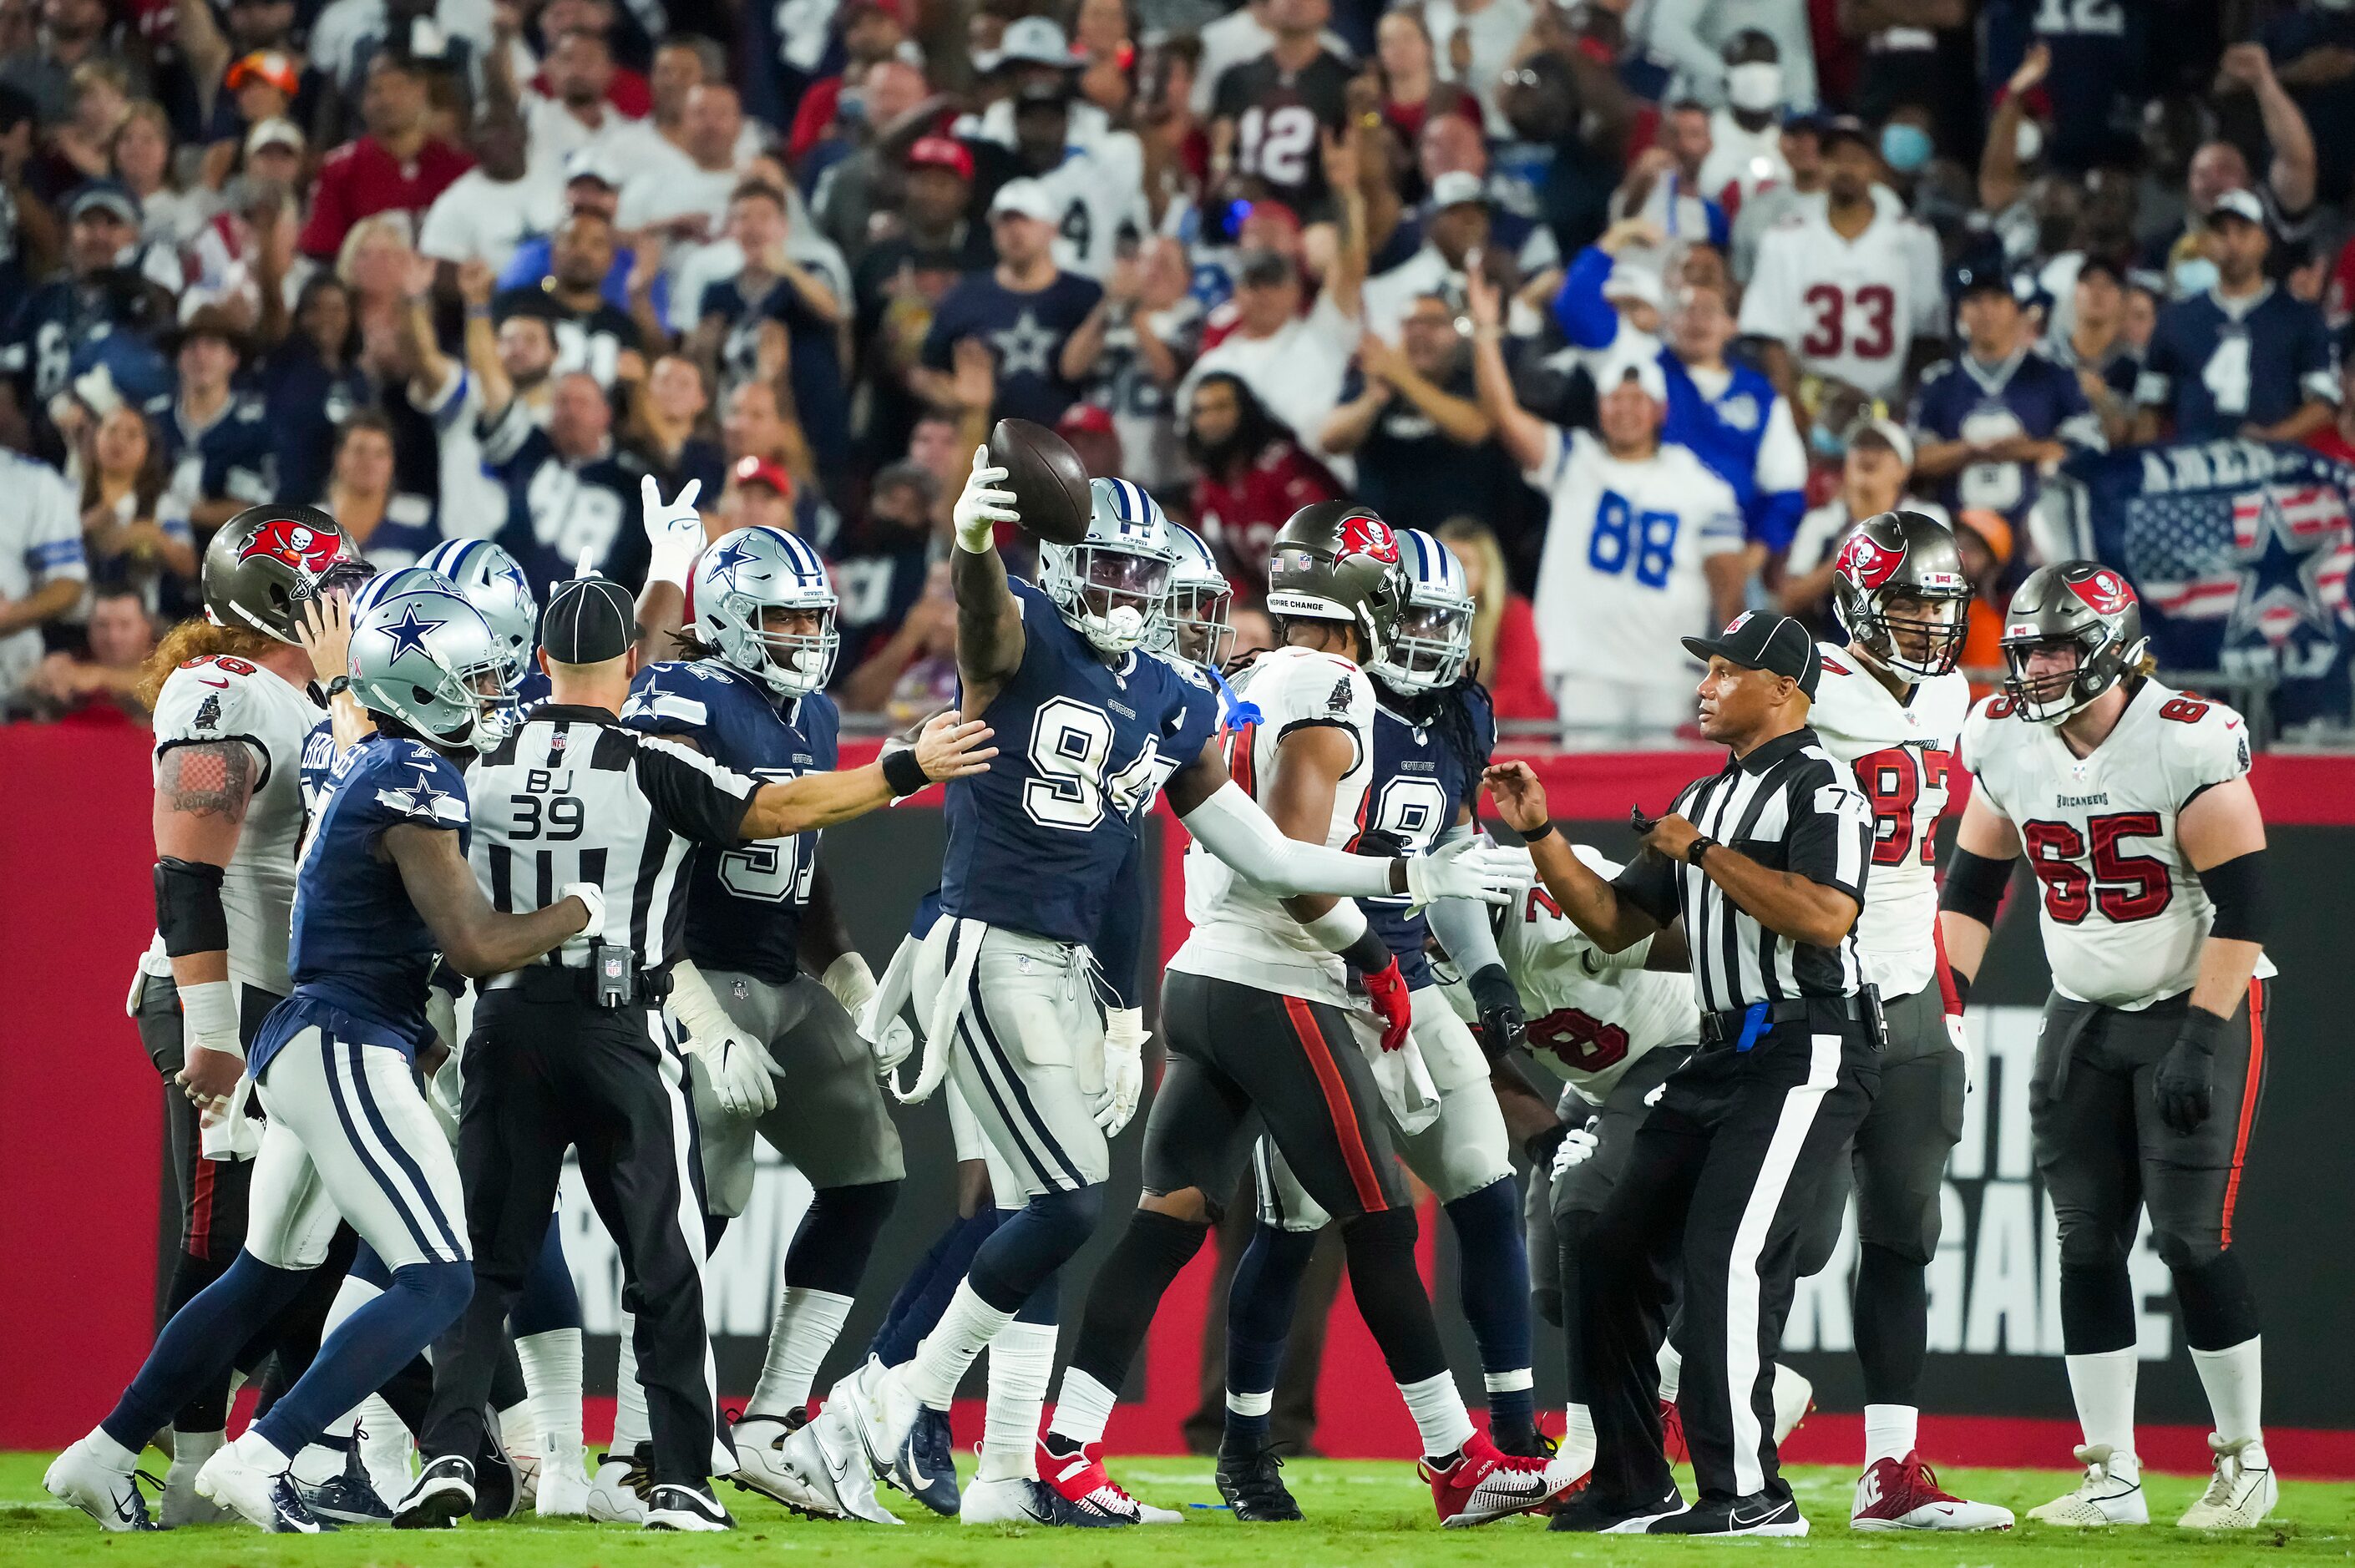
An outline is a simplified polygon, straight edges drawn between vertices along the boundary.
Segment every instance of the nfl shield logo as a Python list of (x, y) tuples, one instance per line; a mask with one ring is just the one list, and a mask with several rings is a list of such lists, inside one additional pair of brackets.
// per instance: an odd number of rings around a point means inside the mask
[(623, 959), (619, 952), (608, 952), (600, 959), (603, 975), (608, 980), (618, 981), (623, 978)]

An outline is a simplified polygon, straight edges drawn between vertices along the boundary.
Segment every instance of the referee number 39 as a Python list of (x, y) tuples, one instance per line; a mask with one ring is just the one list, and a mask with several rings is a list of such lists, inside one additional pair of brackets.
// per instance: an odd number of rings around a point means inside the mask
[(571, 781), (570, 770), (533, 769), (527, 773), (525, 792), (510, 796), (512, 824), (508, 836), (513, 841), (544, 839), (549, 842), (568, 842), (582, 836), (586, 811), (581, 800), (569, 792)]

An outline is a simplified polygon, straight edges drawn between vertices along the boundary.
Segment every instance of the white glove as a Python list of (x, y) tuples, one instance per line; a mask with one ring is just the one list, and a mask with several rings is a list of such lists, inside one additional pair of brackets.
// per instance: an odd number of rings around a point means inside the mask
[(663, 503), (655, 479), (650, 474), (641, 478), (642, 518), (651, 554), (647, 580), (667, 582), (683, 589), (694, 559), (705, 542), (703, 525), (696, 505), (701, 481), (690, 480), (673, 502)]
[(438, 1068), (425, 1079), (424, 1097), (429, 1107), (448, 1139), (454, 1147), (460, 1135), (463, 1102), (463, 1070), (460, 1053), (453, 1046)]
[(1094, 1118), (1108, 1139), (1118, 1135), (1133, 1118), (1141, 1097), (1143, 1079), (1142, 1049), (1148, 1036), (1138, 1008), (1107, 1008), (1103, 1044), (1104, 1088), (1093, 1107)]
[(842, 954), (829, 965), (820, 979), (823, 986), (855, 1021), (876, 991), (876, 980), (863, 955), (854, 950)]
[(996, 488), (1009, 474), (1006, 468), (990, 466), (986, 444), (975, 449), (971, 472), (953, 507), (952, 519), (959, 547), (975, 555), (990, 548), (996, 523), (1018, 523), (1018, 500), (1011, 492)]
[(1551, 1165), (1551, 1176), (1558, 1181), (1593, 1156), (1600, 1141), (1594, 1134), (1583, 1128), (1570, 1130), (1556, 1150)]
[(603, 940), (606, 909), (602, 889), (598, 884), (583, 881), (566, 884), (559, 890), (557, 903), (567, 897), (579, 897), (589, 909), (589, 919), (581, 931), (564, 941), (560, 951), (584, 957), (589, 948)]
[(884, 1022), (878, 1033), (868, 1038), (868, 1044), (875, 1064), (879, 1078), (888, 1080), (912, 1052), (915, 1043), (915, 1033), (904, 1019), (896, 1015)]
[(1945, 1019), (1951, 1041), (1963, 1056), (1965, 1065), (1966, 1095), (1975, 1092), (1979, 1075), (1979, 1061), (1966, 1027), (1963, 1014), (1946, 1013)]
[(1433, 852), (1407, 858), (1407, 890), (1412, 905), (1425, 906), (1452, 896), (1500, 906), (1513, 904), (1535, 878), (1534, 866), (1527, 849), (1501, 847), (1476, 837), (1458, 840)]
[(701, 1052), (722, 1110), (732, 1117), (756, 1118), (774, 1108), (777, 1102), (775, 1079), (780, 1070), (764, 1044), (739, 1032), (730, 1031), (705, 1044)]

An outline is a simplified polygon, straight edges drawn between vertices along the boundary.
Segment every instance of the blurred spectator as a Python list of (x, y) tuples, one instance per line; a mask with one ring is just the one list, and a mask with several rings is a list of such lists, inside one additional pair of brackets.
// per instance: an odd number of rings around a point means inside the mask
[(796, 532), (794, 503), (796, 487), (791, 475), (778, 462), (761, 457), (746, 456), (732, 465), (718, 509), (727, 528), (767, 527), (788, 532)]
[(554, 374), (548, 422), (543, 429), (507, 395), (505, 383), (485, 386), (483, 455), (507, 492), (504, 526), (492, 536), (517, 559), (542, 602), (554, 583), (585, 567), (613, 577), (634, 590), (644, 578), (647, 546), (640, 525), (637, 478), (616, 461), (609, 402), (592, 375), (573, 369)]
[(706, 82), (688, 89), (677, 150), (686, 155), (638, 173), (624, 180), (616, 223), (648, 245), (658, 236), (671, 247), (694, 247), (719, 237), (741, 181), (740, 145), (744, 123), (737, 90), (724, 82)]
[(1464, 515), (1448, 519), (1437, 531), (1464, 567), (1466, 589), (1477, 605), (1472, 624), (1473, 670), (1489, 691), (1498, 720), (1551, 724), (1557, 709), (1544, 681), (1541, 652), (1530, 601), (1512, 588), (1495, 533), (1475, 516)]
[(71, 615), (82, 603), (89, 576), (75, 496), (54, 470), (13, 452), (0, 450), (0, 709), (9, 706), (43, 656), (43, 628)]
[(371, 408), (356, 411), (344, 420), (336, 439), (331, 479), (319, 504), (342, 525), (353, 546), (382, 572), (411, 565), (443, 541), (432, 497), (396, 489), (394, 428), (385, 415)]
[(261, 397), (238, 390), (237, 381), (248, 349), (245, 335), (224, 312), (209, 306), (197, 313), (175, 334), (174, 362), (177, 372), (178, 392), (150, 409), (158, 428), (163, 458), (170, 475), (164, 506), (204, 536), (243, 507), (270, 501), (277, 491), (276, 448)]
[[(613, 222), (619, 207), (620, 179), (601, 154), (591, 150), (575, 153), (563, 165), (561, 210), (554, 222), (559, 228), (572, 216), (589, 214)], [(496, 277), (502, 289), (533, 288), (542, 284), (551, 276), (554, 245), (553, 234), (523, 237)], [(634, 249), (617, 244), (602, 286), (607, 302), (626, 312), (630, 305), (628, 281), (637, 270)], [(667, 292), (661, 279), (655, 283), (655, 298), (663, 300)]]
[(690, 481), (699, 482), (705, 496), (716, 496), (726, 480), (727, 463), (720, 447), (702, 433), (711, 402), (709, 383), (700, 366), (685, 354), (672, 353), (658, 358), (650, 370), (642, 393), (633, 400), (626, 444), (661, 484), (666, 497), (675, 493)]
[(616, 69), (610, 41), (604, 34), (588, 26), (571, 26), (555, 37), (542, 64), (540, 84), (521, 92), (521, 109), (529, 129), (532, 160), (542, 177), (551, 177), (575, 153), (592, 151), (624, 180), (650, 165), (657, 156), (654, 134), (640, 114), (626, 113), (609, 96)]
[(1359, 345), (1358, 366), (1345, 384), (1342, 401), (1324, 424), (1322, 448), (1357, 461), (1357, 496), (1396, 527), (1433, 530), (1458, 513), (1497, 517), (1513, 504), (1518, 479), (1494, 441), (1494, 425), (1479, 406), (1466, 343), (1459, 330), (1455, 307), (1441, 294), (1428, 292), (1413, 302), (1400, 329), (1398, 348), (1368, 333)]
[(144, 418), (128, 406), (118, 406), (91, 423), (79, 458), (80, 524), (84, 555), (91, 580), (102, 588), (133, 591), (145, 609), (181, 612), (192, 600), (198, 562), (186, 519), (165, 514), (160, 507), (165, 482), (165, 464)]
[(1399, 342), (1401, 323), (1420, 299), (1434, 294), (1461, 299), (1463, 274), (1469, 259), (1484, 252), (1491, 242), (1490, 204), (1480, 176), (1466, 171), (1438, 174), (1430, 183), (1430, 194), (1421, 228), (1423, 242), (1408, 259), (1367, 281), (1363, 289), (1364, 330), (1394, 343)]
[(1439, 75), (1445, 80), (1475, 95), (1487, 130), (1501, 135), (1508, 127), (1497, 101), (1504, 72), (1516, 61), (1536, 13), (1529, 0), (1425, 0), (1422, 17), (1432, 45)]
[(1615, 221), (1641, 217), (1660, 238), (1658, 247), (1632, 248), (1621, 253), (1630, 263), (1657, 274), (1667, 268), (1666, 247), (1700, 241), (1722, 251), (1730, 241), (1730, 223), (1724, 207), (1706, 193), (1700, 172), (1710, 150), (1710, 111), (1689, 100), (1669, 104), (1658, 123), (1657, 143), (1638, 154), (1611, 201), (1610, 215)]
[(1068, 407), (1054, 429), (1070, 444), (1091, 479), (1123, 477), (1121, 443), (1109, 410), (1100, 405), (1080, 402)]
[(118, 394), (144, 399), (168, 381), (165, 365), (151, 335), (170, 315), (169, 301), (155, 285), (120, 263), (136, 238), (139, 212), (126, 192), (108, 182), (84, 186), (66, 207), (65, 270), (18, 299), (0, 349), (0, 363), (12, 380), (18, 407), (29, 414), (41, 413), (71, 376), (102, 365)]
[(169, 119), (162, 107), (150, 100), (128, 104), (109, 140), (105, 172), (119, 182), (139, 206), (141, 242), (176, 249), (193, 241), (213, 211), (218, 198), (211, 190), (181, 190), (173, 165), (173, 140)]
[(1345, 494), (1339, 483), (1265, 408), (1245, 379), (1232, 372), (1213, 369), (1192, 382), (1188, 396), (1186, 446), (1198, 471), (1190, 503), (1197, 529), (1222, 554), (1245, 597), (1255, 599), (1264, 590), (1268, 556), (1274, 535), (1299, 507)]
[[(903, 631), (910, 612), (924, 590), (932, 560), (943, 550), (943, 535), (933, 518), (940, 484), (932, 473), (915, 463), (902, 461), (879, 472), (870, 490), (864, 522), (841, 543), (831, 564), (833, 581), (840, 601), (837, 618), (843, 643), (836, 674), (839, 685)], [(904, 644), (898, 652), (911, 659), (923, 638)], [(881, 665), (895, 681), (904, 660)]]
[(2015, 532), (1999, 514), (1969, 509), (1954, 517), (1954, 535), (1974, 594), (1966, 610), (1966, 636), (1957, 662), (1971, 673), (1975, 697), (1999, 687), (2005, 665), (2000, 644), (2010, 591), (2007, 576), (2014, 547)]
[(699, 321), (687, 348), (724, 391), (749, 378), (788, 381), (820, 472), (838, 471), (849, 458), (849, 429), (839, 344), (848, 313), (847, 302), (835, 284), (796, 261), (786, 248), (787, 217), (783, 194), (772, 186), (748, 181), (736, 188), (727, 208), (728, 236), (744, 260), (735, 274), (706, 284), (699, 305)]
[(57, 125), (68, 121), (74, 111), (75, 73), (84, 66), (123, 60), (127, 57), (110, 36), (110, 14), (104, 0), (42, 0), (39, 8), (40, 24), (34, 48), (0, 58), (0, 81), (31, 97), (43, 124)]
[(1951, 519), (1945, 506), (1907, 495), (1915, 457), (1912, 437), (1894, 419), (1866, 418), (1845, 431), (1840, 491), (1830, 502), (1809, 512), (1803, 519), (1787, 556), (1778, 598), (1783, 611), (1801, 616), (1828, 630), (1829, 598), (1839, 543), (1854, 522), (1898, 508), (1918, 511), (1945, 523)]
[(2108, 442), (2116, 446), (2130, 440), (2134, 416), (2134, 386), (2140, 370), (2140, 352), (2128, 339), (2126, 328), (2128, 294), (2117, 267), (2104, 258), (2090, 255), (2082, 261), (2075, 279), (2069, 330), (2064, 335), (2046, 337), (2041, 349), (2055, 364), (2073, 372)]
[(841, 72), (812, 82), (796, 107), (786, 145), (787, 157), (798, 167), (841, 116), (845, 89), (861, 87), (872, 68), (895, 58), (911, 39), (905, 0), (844, 0), (834, 16), (845, 58)]
[(1230, 663), (1235, 663), (1278, 646), (1274, 620), (1263, 608), (1253, 605), (1236, 605), (1230, 610), (1230, 625), (1233, 634), (1230, 647)]
[(1102, 397), (1109, 408), (1120, 450), (1119, 472), (1151, 491), (1182, 486), (1187, 477), (1174, 391), (1201, 333), (1203, 317), (1181, 243), (1167, 237), (1146, 240), (1135, 261), (1116, 264), (1107, 282), (1103, 347), (1097, 365)]
[(1143, 192), (1144, 155), (1136, 136), (1124, 130), (1108, 130), (1083, 144), (1072, 141), (1073, 92), (1068, 79), (1026, 85), (1014, 99), (1015, 153), (1020, 174), (1037, 183), (1056, 214), (1055, 260), (1063, 270), (1103, 282), (1120, 257), (1129, 253), (1151, 224)]
[(2257, 183), (2241, 146), (2222, 138), (2203, 141), (2190, 157), (2182, 190), (2186, 206), (2180, 226), (2149, 239), (2137, 260), (2139, 265), (2165, 275), (2173, 297), (2181, 300), (2207, 290), (2216, 277), (2218, 265), (2204, 231), (2220, 198), (2229, 191), (2246, 191), (2254, 199), (2260, 224), (2274, 240), (2269, 252), (2280, 270), (2312, 239), (2317, 193), (2315, 144), (2302, 112), (2274, 75), (2262, 45), (2242, 43), (2223, 51), (2215, 84), (2220, 94), (2253, 93), (2271, 154), (2265, 180)]
[(477, 260), (498, 271), (506, 269), (527, 238), (554, 229), (563, 207), (557, 181), (533, 171), (527, 159), (527, 131), (513, 110), (495, 102), (484, 113), (471, 144), (475, 165), (437, 196), (421, 224), (417, 243), (420, 252), (451, 267)]
[(2355, 397), (2349, 394), (2349, 382), (2355, 377), (2355, 362), (2342, 360), (2340, 366), (2341, 393), (2332, 422), (2305, 438), (2307, 445), (2340, 461), (2355, 463)]
[(86, 631), (86, 653), (54, 652), (46, 655), (27, 678), (16, 700), (41, 717), (73, 723), (115, 724), (145, 722), (149, 712), (138, 694), (144, 663), (154, 648), (155, 631), (137, 591), (119, 586), (97, 589), (92, 597)]
[(465, 154), (428, 133), (428, 85), (421, 68), (401, 56), (388, 52), (376, 55), (368, 67), (360, 105), (366, 133), (326, 154), (319, 168), (310, 211), (299, 241), (302, 252), (317, 260), (336, 256), (354, 224), (381, 212), (402, 212), (415, 219), (473, 165)]
[(2346, 193), (2355, 171), (2355, 14), (2333, 0), (2315, 0), (2276, 13), (2265, 24), (2260, 36), (2277, 82), (2289, 92), (2307, 124), (2318, 154), (2317, 184), (2321, 192)]
[(1483, 122), (1487, 109), (1464, 88), (1444, 79), (1437, 61), (1436, 48), (1425, 14), (1411, 5), (1386, 10), (1377, 25), (1377, 66), (1381, 90), (1381, 115), (1405, 148), (1414, 148), (1432, 117), (1445, 114), (1464, 115), (1476, 126)]
[(1773, 42), (1784, 69), (1783, 101), (1803, 111), (1814, 108), (1818, 100), (1815, 52), (1807, 0), (1655, 0), (1645, 15), (1642, 43), (1673, 67), (1669, 93), (1712, 106), (1729, 101), (1732, 80), (1726, 48), (1741, 32), (1760, 31)]
[(945, 559), (930, 566), (922, 591), (890, 636), (876, 645), (837, 687), (835, 694), (845, 709), (857, 713), (879, 713), (895, 728), (911, 724), (954, 702), (956, 690), (956, 606)]
[(1737, 221), (1743, 205), (1764, 189), (1790, 182), (1792, 172), (1783, 151), (1783, 124), (1789, 94), (1778, 47), (1771, 36), (1753, 27), (1736, 32), (1724, 45), (1725, 100), (1709, 118), (1709, 151), (1698, 170), (1698, 190)]
[(1759, 245), (1764, 235), (1796, 215), (1820, 212), (1826, 204), (1827, 170), (1817, 117), (1795, 117), (1784, 121), (1776, 140), (1780, 163), (1787, 169), (1787, 178), (1754, 192), (1744, 199), (1732, 220), (1728, 261), (1733, 280), (1746, 285), (1753, 274)]
[(1047, 192), (1032, 180), (1018, 178), (1001, 187), (990, 205), (989, 221), (998, 262), (990, 271), (969, 273), (940, 302), (924, 342), (921, 365), (911, 374), (911, 385), (936, 408), (956, 408), (950, 375), (954, 347), (964, 339), (983, 342), (995, 357), (995, 400), (990, 418), (1020, 417), (1051, 426), (1080, 392), (1101, 341), (1101, 327), (1084, 337), (1079, 330), (1093, 317), (1103, 291), (1097, 283), (1058, 269), (1051, 251), (1059, 213)]
[[(959, 120), (956, 132), (975, 141), (1010, 149), (1018, 145), (1015, 120), (1025, 89), (1047, 89), (1070, 93), (1085, 61), (1075, 52), (1061, 25), (1045, 16), (1024, 16), (1007, 22), (995, 54), (974, 61), (985, 79), (981, 88), (986, 105), (976, 121)], [(1092, 148), (1111, 128), (1110, 117), (1100, 105), (1082, 101), (1071, 105), (1069, 143), (1079, 148)]]
[(649, 337), (657, 344), (668, 341), (640, 283), (645, 270), (643, 260), (633, 275), (632, 311), (617, 308), (605, 295), (604, 283), (615, 257), (615, 228), (611, 220), (589, 210), (576, 210), (558, 227), (551, 248), (549, 278), (542, 286), (512, 289), (497, 296), (493, 308), (501, 318), (520, 313), (535, 314), (549, 322), (557, 345), (556, 373), (584, 371), (603, 389), (619, 379), (635, 380), (644, 374), (643, 351)]
[[(827, 161), (815, 180), (811, 206), (819, 231), (848, 257), (900, 229), (898, 207), (912, 148), (920, 143), (942, 139), (964, 154), (970, 185), (971, 153), (952, 139), (938, 136), (943, 109), (922, 71), (900, 59), (890, 59), (872, 67), (854, 101), (859, 111), (837, 139), (826, 143)], [(956, 216), (964, 217), (964, 204), (960, 202)]]
[(310, 503), (325, 484), (334, 430), (352, 410), (370, 399), (371, 384), (357, 364), (361, 342), (348, 289), (333, 272), (316, 272), (304, 284), (295, 304), (292, 332), (268, 356), (260, 383), (277, 458), (277, 479), (283, 500)]
[(1507, 75), (1500, 102), (1515, 138), (1533, 151), (1519, 161), (1521, 177), (1529, 181), (1537, 215), (1552, 230), (1560, 255), (1572, 255), (1596, 238), (1609, 223), (1609, 203), (1623, 172), (1625, 141), (1635, 116), (1634, 103), (1608, 67), (1586, 54), (1542, 51), (1529, 57)]
[(1327, 172), (1317, 157), (1321, 137), (1343, 127), (1348, 87), (1354, 71), (1344, 55), (1328, 47), (1322, 37), (1332, 10), (1328, 0), (1266, 0), (1252, 11), (1273, 37), (1263, 52), (1253, 51), (1215, 76), (1210, 99), (1213, 181), (1233, 173), (1303, 214), (1321, 214), (1328, 195)]
[(2339, 394), (2336, 353), (2318, 311), (2268, 281), (2264, 268), (2271, 243), (2264, 205), (2250, 190), (2233, 188), (2218, 196), (2208, 210), (2204, 232), (2207, 252), (2217, 271), (2216, 282), (2200, 293), (2170, 303), (2159, 313), (2135, 394), (2141, 408), (2135, 432), (2138, 440), (2215, 439), (2238, 435), (2248, 439), (2296, 442), (2329, 423)]

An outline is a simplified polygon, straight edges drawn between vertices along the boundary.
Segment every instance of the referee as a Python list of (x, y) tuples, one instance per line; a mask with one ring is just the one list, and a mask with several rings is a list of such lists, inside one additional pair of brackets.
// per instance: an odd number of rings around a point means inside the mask
[[(1681, 917), (1701, 1015), (1700, 1046), (1673, 1075), (1635, 1139), (1625, 1172), (1593, 1228), (1579, 1273), (1597, 1454), (1591, 1488), (1555, 1514), (1552, 1529), (1701, 1535), (1804, 1535), (1808, 1529), (1778, 1470), (1771, 1387), (1801, 1238), (1879, 1085), (1879, 1008), (1861, 976), (1852, 938), (1870, 858), (1870, 817), (1849, 774), (1821, 748), (1806, 719), (1821, 668), (1815, 642), (1796, 620), (1743, 614), (1718, 638), (1683, 640), (1709, 666), (1699, 686), (1701, 733), (1732, 749), (1722, 769), (1687, 787), (1669, 815), (1646, 824), (1638, 857), (1612, 883), (1591, 872), (1550, 829), (1543, 789), (1525, 763), (1493, 767), (1487, 777), (1505, 821), (1527, 838), (1540, 876), (1563, 913), (1606, 951), (1619, 951)], [(1656, 1360), (1678, 1264), (1683, 1277), (1681, 1414), (1700, 1496), (1686, 1508), (1663, 1455)]]
[[(721, 768), (692, 749), (623, 728), (618, 716), (638, 666), (631, 596), (619, 583), (594, 576), (560, 584), (542, 618), (538, 657), (551, 684), (548, 702), (469, 773), (472, 866), (491, 904), (504, 913), (535, 909), (583, 885), (602, 891), (602, 922), (538, 963), (483, 981), (465, 1052), (459, 1152), (477, 1282), (468, 1310), (436, 1347), (433, 1398), (421, 1440), (427, 1464), (395, 1524), (442, 1525), (475, 1508), (479, 1482), (484, 1512), (505, 1513), (514, 1494), (485, 1408), (507, 1315), (545, 1236), (567, 1147), (575, 1147), (592, 1203), (620, 1246), (655, 1446), (647, 1527), (721, 1531), (733, 1523), (708, 1486), (719, 1433), (702, 1302), (704, 1208), (684, 1065), (661, 1012), (676, 977), (683, 996), (704, 989), (680, 953), (690, 849), (779, 838), (847, 821), (941, 779), (985, 769), (986, 726), (935, 718), (915, 747), (864, 768), (764, 784)], [(715, 1029), (692, 1044), (719, 1061), (746, 1042)]]

